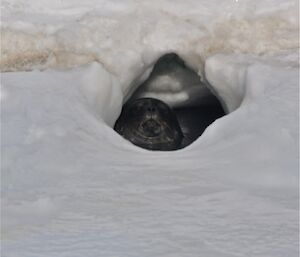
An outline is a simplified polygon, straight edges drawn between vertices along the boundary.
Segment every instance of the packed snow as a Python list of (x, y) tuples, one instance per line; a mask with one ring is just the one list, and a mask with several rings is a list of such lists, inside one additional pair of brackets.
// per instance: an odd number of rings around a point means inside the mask
[[(1, 254), (5, 257), (158, 257), (247, 257), (297, 257), (299, 253), (299, 64), (298, 2), (291, 0), (174, 1), (164, 0), (147, 1), (55, 0), (2, 0), (1, 7), (1, 195)], [(224, 104), (228, 114), (212, 123), (200, 138), (184, 149), (171, 152), (154, 152), (139, 148), (124, 139), (112, 129), (124, 102), (149, 75), (157, 59), (164, 54), (174, 51), (195, 71)], [(188, 94), (189, 89), (170, 88), (170, 98), (174, 92)]]

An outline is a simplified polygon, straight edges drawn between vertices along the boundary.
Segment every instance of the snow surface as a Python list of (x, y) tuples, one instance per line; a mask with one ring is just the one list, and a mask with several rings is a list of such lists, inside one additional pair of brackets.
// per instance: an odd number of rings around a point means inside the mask
[[(298, 1), (269, 0), (201, 1), (139, 1), (59, 0), (47, 1), (3, 0), (1, 4), (1, 71), (1, 136), (2, 256), (9, 257), (80, 257), (130, 257), (175, 257), (220, 257), (249, 256), (272, 257), (299, 256), (299, 211), (298, 207), (299, 155), (299, 110)], [(199, 139), (185, 149), (172, 152), (152, 152), (134, 146), (113, 131), (112, 127), (120, 112), (123, 102), (149, 74), (156, 59), (166, 52), (177, 52), (188, 65), (200, 74), (223, 100), (230, 114), (214, 122)]]

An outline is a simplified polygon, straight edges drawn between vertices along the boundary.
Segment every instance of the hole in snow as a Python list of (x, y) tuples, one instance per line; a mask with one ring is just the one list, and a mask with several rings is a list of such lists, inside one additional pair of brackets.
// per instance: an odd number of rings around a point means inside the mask
[(163, 150), (161, 151), (176, 150), (185, 147), (196, 140), (212, 122), (225, 115), (224, 109), (218, 99), (201, 79), (197, 73), (188, 67), (178, 55), (174, 53), (169, 53), (158, 59), (150, 75), (137, 89), (125, 103), (120, 116), (116, 122), (114, 129), (125, 138), (134, 144), (143, 148), (151, 150)]

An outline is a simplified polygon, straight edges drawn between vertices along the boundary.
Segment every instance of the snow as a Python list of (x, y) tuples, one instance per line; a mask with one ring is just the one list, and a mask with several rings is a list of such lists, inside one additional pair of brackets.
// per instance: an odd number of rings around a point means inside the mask
[[(215, 257), (254, 256), (267, 257), (298, 256), (299, 193), (299, 122), (298, 3), (290, 0), (188, 1), (95, 1), (59, 0), (47, 1), (3, 0), (1, 4), (1, 137), (2, 255), (6, 257), (63, 257), (70, 256), (107, 257), (144, 256)], [(136, 147), (114, 132), (112, 127), (120, 112), (123, 102), (149, 74), (157, 58), (168, 52), (175, 52), (206, 81), (223, 101), (229, 114), (211, 124), (199, 139), (184, 149), (172, 152), (152, 152)]]

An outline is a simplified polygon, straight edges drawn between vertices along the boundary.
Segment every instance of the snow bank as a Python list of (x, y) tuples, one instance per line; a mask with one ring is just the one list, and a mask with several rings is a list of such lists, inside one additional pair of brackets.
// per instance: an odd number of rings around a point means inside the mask
[[(265, 60), (265, 59), (247, 55), (216, 55), (208, 60), (206, 64), (206, 72), (208, 81), (212, 84), (231, 112), (236, 111), (216, 122), (220, 125), (216, 133), (214, 132), (215, 126), (208, 127), (207, 134), (212, 133), (212, 137), (214, 141), (227, 141), (226, 137), (233, 138), (235, 134), (247, 141), (246, 148), (236, 148), (235, 152), (238, 162), (252, 159), (253, 161), (250, 166), (243, 167), (243, 173), (238, 167), (232, 170), (237, 171), (236, 178), (240, 175), (247, 176), (246, 180), (250, 180), (253, 175), (253, 182), (271, 186), (280, 185), (293, 185), (296, 189), (298, 185), (298, 132), (299, 128), (298, 119), (298, 107), (299, 97), (298, 93), (299, 81), (299, 75), (297, 62), (285, 62), (277, 58)], [(271, 168), (268, 173), (268, 168), (256, 167), (261, 165), (261, 161), (265, 164), (269, 164)], [(297, 56), (288, 54), (285, 57), (292, 60)], [(275, 162), (276, 158), (280, 159), (281, 164)], [(276, 178), (277, 171), (281, 174)], [(226, 155), (222, 152), (222, 158)], [(285, 157), (282, 159), (283, 151)], [(222, 130), (222, 134), (217, 132)], [(259, 182), (256, 177), (260, 177)], [(253, 141), (253, 145), (249, 142)], [(263, 175), (261, 172), (263, 168)]]
[[(2, 101), (2, 172), (3, 222), (2, 235), (4, 240), (3, 249), (5, 256), (65, 256), (177, 256), (197, 256), (203, 253), (207, 256), (280, 256), (284, 254), (297, 257), (298, 189), (298, 124), (297, 120), (298, 92), (298, 68), (290, 62), (266, 62), (262, 59), (249, 56), (218, 55), (209, 59), (206, 66), (208, 80), (218, 89), (243, 72), (236, 84), (242, 89), (241, 106), (233, 112), (212, 124), (198, 140), (188, 147), (180, 151), (159, 153), (147, 151), (134, 146), (122, 138), (105, 124), (116, 120), (120, 107), (121, 92), (100, 65), (94, 63), (82, 68), (60, 71), (4, 73), (2, 77), (4, 94)], [(225, 65), (229, 68), (220, 71), (219, 67)], [(228, 106), (235, 106), (229, 99)], [(241, 65), (235, 69), (237, 60)]]
[(259, 54), (298, 47), (298, 38), (297, 1), (270, 0), (258, 1), (228, 1), (224, 2), (214, 1), (207, 2), (203, 1), (198, 2), (188, 1), (183, 3), (168, 1), (154, 1), (150, 4), (146, 1), (115, 1), (111, 2), (103, 1), (86, 1), (77, 5), (71, 0), (66, 1), (54, 0), (50, 4), (44, 1), (34, 1), (14, 0), (13, 2), (4, 0), (2, 4), (2, 47), (1, 70), (7, 71), (37, 68), (75, 66), (97, 60), (111, 73), (119, 76), (125, 86), (134, 79), (128, 74), (135, 73), (141, 73), (161, 55), (166, 52), (175, 51), (183, 57), (194, 69), (202, 71), (203, 63), (207, 57), (220, 52), (238, 52)]
[[(96, 61), (102, 64), (106, 71), (118, 79), (125, 97), (130, 95), (142, 81), (147, 77), (157, 59), (162, 55), (169, 52), (176, 52), (183, 58), (185, 62), (204, 78), (204, 63), (207, 58), (217, 53), (241, 53), (264, 54), (277, 52), (281, 50), (298, 49), (298, 34), (297, 1), (272, 1), (266, 0), (257, 2), (249, 1), (233, 1), (221, 3), (214, 1), (207, 3), (203, 1), (195, 3), (191, 1), (175, 4), (169, 1), (154, 1), (150, 4), (146, 1), (127, 1), (125, 5), (124, 1), (95, 1), (91, 0), (77, 4), (70, 0), (56, 0), (50, 2), (15, 0), (13, 2), (4, 0), (2, 6), (1, 47), (1, 58), (0, 67), (2, 71), (16, 71), (21, 70), (44, 69), (51, 67), (72, 67)], [(191, 93), (178, 92), (180, 97), (191, 97)]]
[[(7, 257), (86, 256), (144, 256), (205, 256), (209, 257), (256, 256), (298, 256), (298, 141), (298, 85), (299, 81), (297, 1), (266, 0), (262, 1), (153, 1), (149, 3), (145, 1), (48, 1), (2, 0), (2, 47), (1, 68), (3, 72), (1, 80), (1, 116), (2, 223), (3, 255)], [(194, 70), (201, 74), (223, 100), (230, 113), (212, 124), (199, 139), (185, 149), (172, 152), (150, 152), (130, 144), (111, 129), (121, 110), (122, 101), (146, 78), (157, 58), (170, 51), (178, 53)]]

